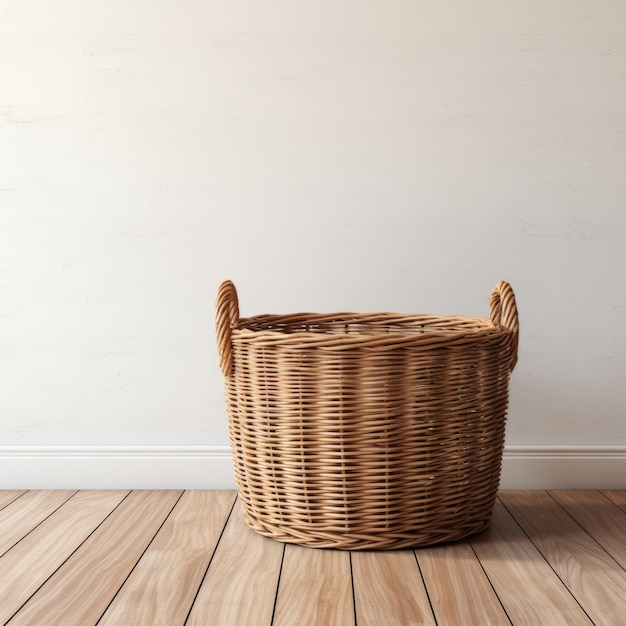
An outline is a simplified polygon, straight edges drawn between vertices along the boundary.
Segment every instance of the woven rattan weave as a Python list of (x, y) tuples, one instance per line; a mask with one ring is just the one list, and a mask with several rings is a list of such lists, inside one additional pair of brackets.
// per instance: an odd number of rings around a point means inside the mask
[(309, 546), (348, 549), (388, 549), (420, 546), (461, 538), (482, 530), (489, 522), (499, 482), (508, 396), (509, 376), (517, 360), (518, 320), (514, 294), (509, 284), (501, 281), (492, 291), (489, 319), (454, 316), (338, 313), (322, 314), (263, 315), (240, 319), (236, 289), (228, 280), (220, 286), (217, 301), (217, 333), (221, 367), (224, 374), (230, 437), (237, 485), (247, 524), (259, 533), (278, 540)]

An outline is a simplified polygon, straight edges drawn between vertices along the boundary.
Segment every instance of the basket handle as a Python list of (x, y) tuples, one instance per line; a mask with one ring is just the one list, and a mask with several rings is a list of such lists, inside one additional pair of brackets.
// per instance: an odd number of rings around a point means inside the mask
[(228, 376), (232, 375), (233, 364), (232, 347), (232, 343), (231, 339), (233, 326), (239, 321), (239, 309), (237, 291), (232, 281), (228, 280), (222, 283), (219, 288), (216, 303), (216, 330), (218, 349), (220, 361), (220, 366), (224, 376)]
[(519, 327), (518, 314), (514, 293), (512, 287), (506, 281), (500, 281), (493, 289), (490, 300), (490, 320), (497, 326), (512, 331), (511, 340), (511, 346), (512, 350), (509, 371), (512, 372), (517, 362), (518, 358)]

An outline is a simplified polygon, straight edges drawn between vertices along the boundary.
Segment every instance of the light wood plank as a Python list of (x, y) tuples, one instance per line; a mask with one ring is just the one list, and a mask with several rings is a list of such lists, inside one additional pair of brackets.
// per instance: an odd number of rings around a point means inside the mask
[(48, 626), (83, 626), (97, 623), (122, 583), (154, 536), (182, 493), (178, 491), (133, 491), (124, 500), (66, 562), (39, 590), (17, 614), (10, 626), (31, 626), (36, 623)]
[(187, 626), (228, 626), (232, 625), (261, 626), (269, 626), (271, 619), (283, 552), (283, 545), (256, 533), (247, 527), (244, 520), (239, 500), (235, 505), (188, 619)]
[(419, 549), (416, 552), (435, 615), (439, 624), (459, 625), (502, 626), (510, 626), (510, 622), (479, 562), (469, 542), (465, 541), (445, 545)]
[[(515, 626), (544, 624), (573, 626), (590, 623), (572, 593), (598, 626), (621, 623), (624, 613), (624, 572), (604, 548), (612, 539), (622, 546), (624, 513), (619, 507), (624, 492), (540, 492), (538, 501), (524, 493), (500, 493), (515, 518), (498, 502), (490, 531), (465, 541), (417, 550), (418, 564), (408, 551), (350, 553), (285, 546), (252, 532), (245, 526), (238, 503), (221, 538), (217, 540), (223, 520), (210, 521), (216, 509), (209, 502), (216, 492), (188, 492), (175, 504), (178, 492), (156, 492), (139, 497), (134, 493), (111, 514), (128, 492), (78, 492), (40, 523), (41, 510), (33, 504), (44, 492), (25, 500), (34, 517), (18, 513), (20, 506), (17, 492), (0, 492), (0, 525), (11, 516), (34, 528), (0, 558), (0, 624), (16, 625), (94, 625), (106, 610), (100, 626), (116, 624), (183, 624), (185, 611), (193, 606), (189, 624), (270, 626), (274, 609), (274, 624), (353, 624), (356, 610), (359, 625), (419, 623), (428, 604), (415, 582), (423, 576), (439, 626), (507, 624), (507, 617), (498, 601), (499, 596)], [(13, 528), (6, 522), (0, 540)], [(206, 576), (195, 601), (194, 597), (205, 570)], [(472, 544), (483, 562), (487, 576), (472, 549)], [(357, 606), (352, 601), (353, 587)]]
[(361, 626), (409, 626), (436, 625), (415, 555), (411, 550), (384, 552), (352, 552), (352, 567), (356, 612), (356, 622)]
[(0, 490), (0, 511), (4, 508), (9, 504), (21, 496), (26, 493), (26, 490), (18, 491), (20, 490)]
[(77, 492), (72, 490), (58, 491), (30, 491), (0, 511), (0, 556), (8, 550), (18, 541), (25, 536)]
[(586, 531), (624, 568), (626, 568), (626, 514), (619, 507), (597, 491), (553, 491), (549, 492)]
[(510, 619), (515, 626), (536, 626), (540, 624), (550, 624), (550, 626), (588, 626), (592, 623), (535, 547), (500, 502), (496, 502), (493, 519), (490, 526), (487, 530), (471, 539), (471, 543)]
[(170, 626), (183, 625), (235, 500), (235, 491), (186, 491), (148, 549), (104, 615), (98, 626), (117, 626), (121, 624), (148, 624), (152, 626)]
[(84, 491), (78, 493), (68, 501), (0, 559), (0, 623), (4, 624), (76, 549), (115, 507), (121, 502), (128, 492), (114, 491)]
[(600, 493), (601, 493), (624, 511), (626, 512), (626, 490), (601, 490)]
[(316, 626), (322, 624), (326, 626), (348, 626), (355, 623), (351, 576), (350, 555), (347, 551), (314, 549), (293, 545), (286, 545), (285, 553), (276, 604), (274, 626)]
[(565, 584), (581, 604), (596, 626), (615, 626), (626, 614), (626, 575), (616, 562), (587, 534), (580, 527), (545, 491), (501, 492), (499, 497)]

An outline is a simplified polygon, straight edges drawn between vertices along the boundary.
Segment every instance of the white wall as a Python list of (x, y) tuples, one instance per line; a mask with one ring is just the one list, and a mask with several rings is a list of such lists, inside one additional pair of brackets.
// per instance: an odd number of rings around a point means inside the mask
[(622, 2), (574, 0), (503, 2), (449, 0), (436, 3), (268, 0), (264, 2), (0, 0), (0, 445), (5, 452), (69, 447), (173, 446), (180, 450), (227, 445), (226, 421), (213, 332), (213, 302), (219, 281), (232, 277), (239, 289), (242, 314), (299, 310), (390, 310), (485, 315), (492, 285), (506, 278), (517, 292), (522, 327), (520, 361), (512, 380), (507, 442), (510, 449), (541, 446), (625, 450), (626, 362), (626, 6)]

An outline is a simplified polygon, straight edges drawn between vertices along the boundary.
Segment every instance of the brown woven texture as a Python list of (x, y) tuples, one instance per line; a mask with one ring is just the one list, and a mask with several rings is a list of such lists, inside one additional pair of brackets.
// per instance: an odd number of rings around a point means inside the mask
[(422, 546), (461, 538), (482, 530), (489, 522), (499, 483), (510, 374), (516, 362), (519, 325), (514, 295), (509, 283), (499, 282), (492, 292), (489, 319), (455, 316), (339, 313), (325, 314), (306, 313), (239, 318), (237, 293), (232, 281), (220, 285), (217, 302), (217, 338), (224, 380), (235, 475), (247, 524), (259, 533), (278, 540), (313, 547), (349, 549), (390, 549)]

